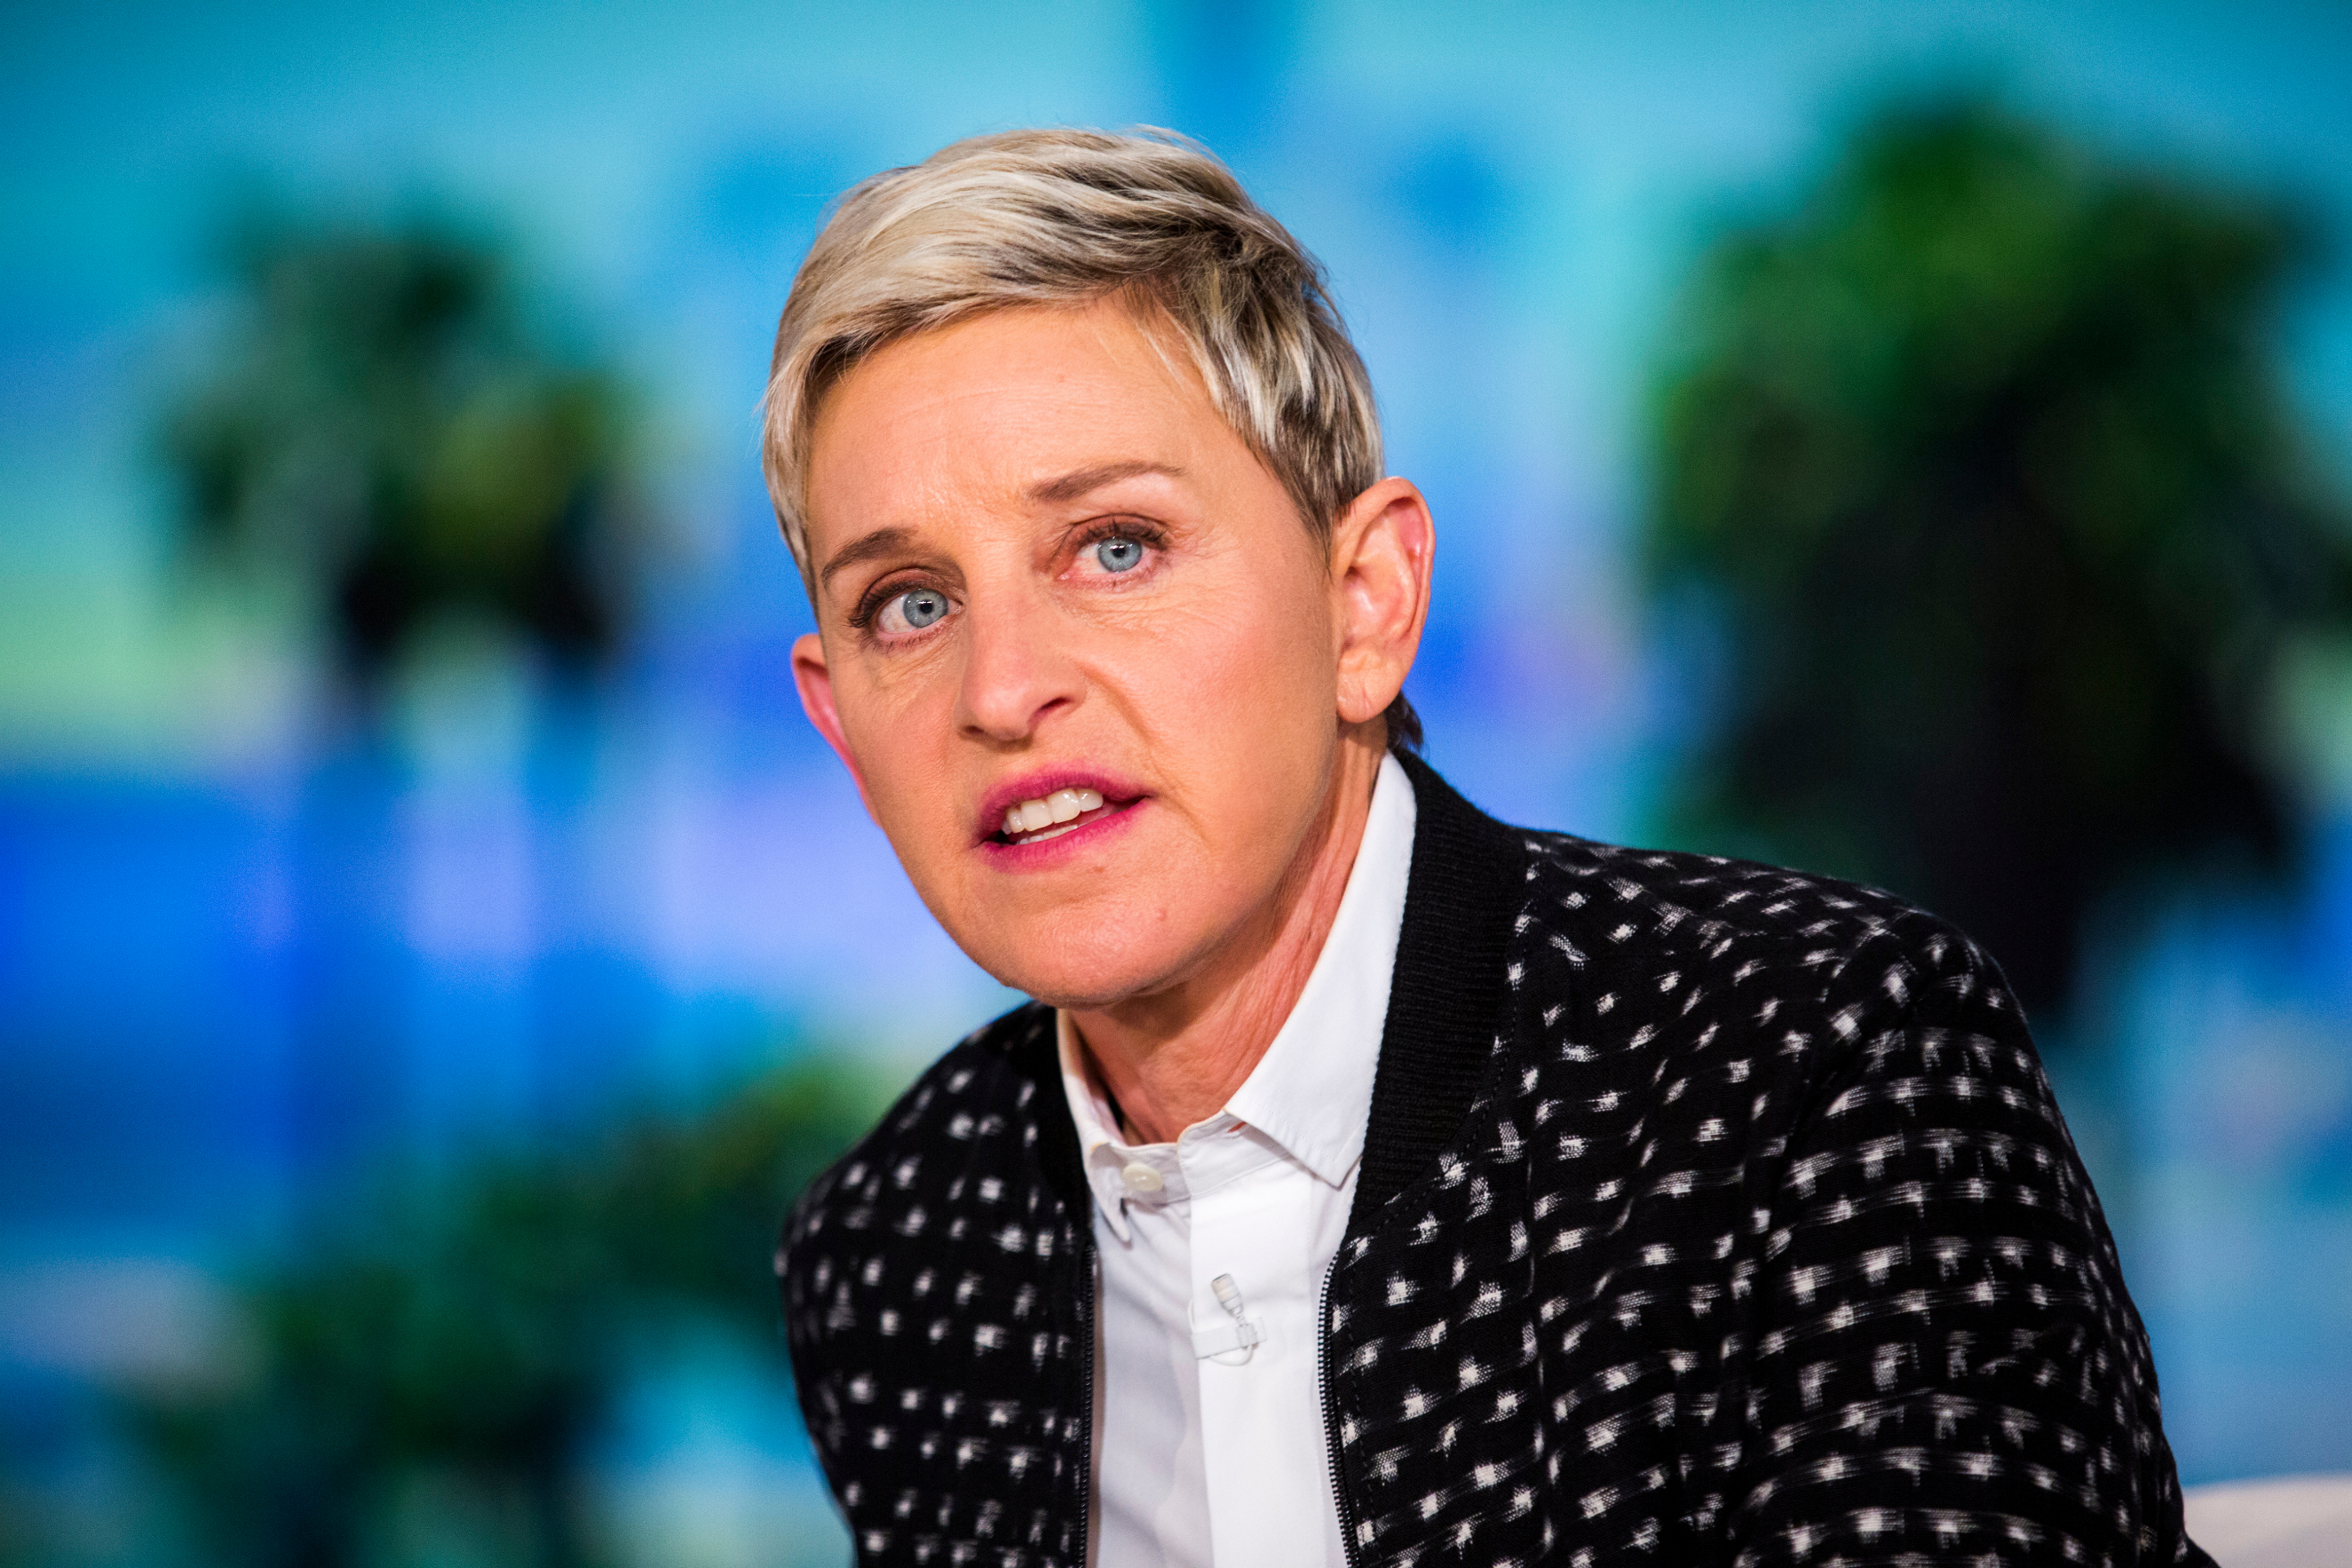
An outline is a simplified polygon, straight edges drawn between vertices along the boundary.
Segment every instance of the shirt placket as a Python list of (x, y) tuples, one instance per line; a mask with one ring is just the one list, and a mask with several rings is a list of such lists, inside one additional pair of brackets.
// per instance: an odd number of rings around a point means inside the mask
[(1330, 1524), (1325, 1459), (1318, 1445), (1295, 1441), (1297, 1434), (1320, 1432), (1321, 1420), (1317, 1384), (1314, 1281), (1299, 1265), (1313, 1241), (1313, 1177), (1286, 1160), (1269, 1159), (1232, 1129), (1182, 1152), (1191, 1194), (1190, 1310), (1194, 1324), (1206, 1328), (1234, 1321), (1234, 1306), (1263, 1336), (1249, 1352), (1196, 1358), (1213, 1552), (1219, 1568), (1290, 1568), (1324, 1562)]

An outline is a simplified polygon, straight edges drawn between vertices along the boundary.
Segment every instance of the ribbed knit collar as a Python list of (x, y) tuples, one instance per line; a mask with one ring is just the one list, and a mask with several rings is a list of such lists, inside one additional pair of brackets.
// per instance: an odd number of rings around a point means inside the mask
[(1414, 787), (1418, 814), (1408, 894), (1349, 1235), (1363, 1234), (1385, 1204), (1426, 1173), (1458, 1133), (1483, 1079), (1505, 1020), (1508, 991), (1506, 971), (1514, 921), (1526, 897), (1527, 850), (1519, 835), (1475, 809), (1417, 756), (1400, 755)]

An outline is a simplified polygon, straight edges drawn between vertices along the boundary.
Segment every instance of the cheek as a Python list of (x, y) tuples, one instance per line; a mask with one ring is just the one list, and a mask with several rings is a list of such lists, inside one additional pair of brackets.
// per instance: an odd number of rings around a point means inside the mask
[(1136, 723), (1160, 752), (1166, 775), (1189, 782), (1203, 835), (1214, 840), (1289, 834), (1318, 802), (1336, 733), (1337, 665), (1329, 634), (1330, 612), (1310, 580), (1289, 591), (1260, 583), (1230, 584), (1156, 616), (1116, 679), (1125, 687)]
[(1328, 598), (1306, 573), (1283, 573), (1276, 581), (1230, 582), (1193, 601), (1185, 613), (1153, 629), (1156, 650), (1147, 666), (1171, 708), (1192, 713), (1199, 726), (1254, 745), (1277, 745), (1321, 731), (1335, 710), (1337, 669)]
[(875, 815), (895, 844), (934, 834), (953, 815), (946, 772), (953, 732), (953, 679), (939, 667), (944, 661), (925, 661), (919, 667), (890, 669), (879, 677), (869, 667), (845, 680), (836, 679), (836, 708)]

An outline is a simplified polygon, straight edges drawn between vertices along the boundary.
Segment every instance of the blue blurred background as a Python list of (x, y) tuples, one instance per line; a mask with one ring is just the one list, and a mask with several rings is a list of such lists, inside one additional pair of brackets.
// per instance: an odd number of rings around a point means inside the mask
[[(1796, 201), (1875, 107), (1968, 83), (2103, 154), (2298, 205), (2333, 242), (2296, 280), (2274, 338), (2289, 401), (2339, 495), (2352, 461), (2352, 17), (2333, 5), (9, 5), (0, 22), (0, 1563), (258, 1560), (275, 1551), (205, 1534), (183, 1502), (229, 1426), (187, 1423), (280, 1343), (271, 1285), (397, 1215), (443, 1241), (497, 1167), (580, 1225), (638, 1200), (611, 1168), (723, 1145), (748, 1085), (828, 1083), (762, 1122), (821, 1142), (1007, 997), (931, 924), (792, 695), (786, 651), (809, 617), (760, 486), (753, 422), (776, 312), (827, 200), (857, 178), (977, 131), (1034, 123), (1168, 124), (1204, 139), (1324, 260), (1382, 396), (1392, 467), (1426, 488), (1442, 526), (1438, 595), (1413, 695), (1437, 765), (1498, 816), (1608, 838), (1658, 841), (1664, 799), (1706, 729), (1705, 637), (1649, 607), (1637, 554), (1662, 356), (1691, 271), (1723, 228)], [(296, 571), (231, 571), (187, 543), (169, 430), (240, 319), (234, 236), (258, 213), (298, 228), (463, 233), (502, 258), (534, 341), (628, 389), (626, 616), (594, 674), (572, 669), (493, 616), (435, 620), (361, 685)], [(2352, 1466), (2352, 654), (2339, 639), (2302, 658), (2285, 731), (2309, 828), (2302, 878), (2268, 889), (2172, 880), (2087, 948), (2073, 1032), (2107, 1044), (2051, 1053), (2153, 1340), (2185, 1480)], [(572, 1560), (780, 1564), (845, 1557), (755, 1305), (638, 1321), (593, 1342), (620, 1368), (587, 1394), (554, 1485), (588, 1542)], [(364, 1496), (368, 1561), (555, 1560), (453, 1439), (415, 1439), (424, 1459)]]

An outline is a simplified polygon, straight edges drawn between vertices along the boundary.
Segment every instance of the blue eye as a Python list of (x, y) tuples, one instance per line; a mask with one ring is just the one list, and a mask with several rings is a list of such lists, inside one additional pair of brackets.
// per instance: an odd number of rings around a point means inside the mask
[(1105, 572), (1116, 574), (1130, 571), (1141, 563), (1144, 548), (1139, 542), (1121, 537), (1102, 540), (1094, 548), (1097, 560)]
[(899, 595), (886, 605), (883, 617), (886, 623), (891, 620), (900, 621), (908, 629), (919, 630), (938, 623), (948, 612), (950, 604), (945, 595), (935, 589), (917, 588)]

